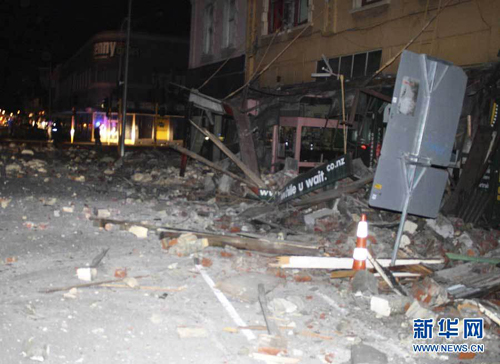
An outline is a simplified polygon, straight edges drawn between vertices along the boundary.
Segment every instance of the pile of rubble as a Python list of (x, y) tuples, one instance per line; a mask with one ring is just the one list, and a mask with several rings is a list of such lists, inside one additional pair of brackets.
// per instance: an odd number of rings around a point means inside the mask
[[(448, 341), (438, 323), (443, 319), (459, 320), (479, 318), (484, 320), (484, 342), (492, 357), (499, 354), (494, 345), (499, 335), (500, 261), (499, 232), (479, 229), (458, 219), (441, 216), (434, 220), (412, 217), (406, 223), (396, 266), (388, 267), (398, 224), (398, 214), (370, 208), (366, 202), (367, 188), (363, 185), (336, 198), (305, 206), (264, 202), (247, 186), (200, 163), (190, 162), (183, 178), (179, 176), (180, 159), (176, 155), (147, 150), (130, 152), (121, 160), (86, 149), (55, 150), (43, 147), (14, 146), (2, 147), (2, 174), (9, 181), (30, 178), (43, 184), (65, 180), (97, 193), (119, 193), (115, 208), (104, 206), (99, 201), (68, 204), (50, 196), (39, 198), (43, 206), (54, 207), (54, 217), (72, 214), (94, 223), (96, 231), (110, 237), (126, 233), (127, 237), (155, 243), (150, 249), (156, 259), (164, 259), (173, 277), (195, 274), (201, 277), (234, 323), (234, 327), (224, 327), (226, 335), (244, 334), (250, 344), (239, 350), (238, 355), (271, 362), (292, 363), (313, 359), (325, 363), (381, 363), (396, 362), (419, 363), (412, 355), (411, 347), (416, 341), (418, 320), (433, 319), (435, 343), (461, 342), (457, 336)], [(65, 299), (76, 299), (86, 287), (126, 287), (136, 289), (148, 289), (140, 275), (132, 275), (132, 266), (124, 266), (113, 271), (113, 276), (102, 279), (102, 262), (106, 262), (108, 252), (103, 250), (89, 265), (78, 268), (77, 278), (84, 281), (45, 290), (50, 293), (63, 290)], [(368, 223), (367, 245), (370, 254), (366, 270), (352, 270), (357, 228), (362, 215), (366, 215)], [(275, 191), (282, 189), (298, 175), (292, 169), (261, 177), (267, 187)], [(177, 334), (181, 340), (206, 337), (210, 334), (206, 327), (178, 325)], [(453, 360), (451, 356), (431, 352), (421, 360)], [(0, 196), (2, 209), (10, 209), (14, 196)], [(340, 180), (336, 191), (356, 183), (354, 178)], [(47, 225), (25, 221), (25, 228), (44, 230)], [(167, 292), (176, 293), (191, 289), (183, 284)], [(247, 325), (240, 315), (251, 318)]]

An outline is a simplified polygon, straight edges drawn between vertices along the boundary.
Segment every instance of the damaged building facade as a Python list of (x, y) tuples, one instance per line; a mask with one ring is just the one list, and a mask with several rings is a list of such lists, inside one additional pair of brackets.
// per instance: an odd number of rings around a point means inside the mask
[[(209, 96), (221, 99), (227, 96), (231, 92), (242, 86), (245, 80), (245, 71), (247, 32), (247, 1), (241, 0), (225, 0), (221, 1), (205, 0), (192, 0), (190, 50), (187, 83), (190, 88), (196, 89)], [(189, 116), (199, 125), (206, 127), (221, 139), (233, 150), (237, 150), (237, 137), (233, 123), (221, 114), (208, 115), (205, 111), (198, 109), (193, 109)], [(192, 134), (191, 149), (213, 160), (217, 160), (221, 157), (218, 148), (213, 148), (212, 143), (206, 143), (205, 137), (193, 129)]]
[[(386, 129), (385, 119), (389, 112), (396, 74), (402, 51), (406, 50), (451, 62), (465, 70), (469, 80), (449, 168), (452, 178), (447, 188), (452, 195), (445, 209), (452, 214), (467, 215), (467, 219), (476, 220), (485, 211), (462, 211), (469, 198), (476, 200), (475, 186), (487, 194), (483, 201), (497, 199), (491, 196), (498, 184), (489, 165), (493, 148), (497, 146), (495, 117), (497, 110), (498, 95), (483, 86), (495, 84), (500, 46), (499, 29), (500, 4), (493, 0), (448, 2), (415, 0), (403, 2), (384, 0), (323, 1), (307, 0), (251, 0), (245, 5), (231, 1), (222, 2), (204, 1), (193, 2), (192, 21), (193, 26), (190, 62), (191, 71), (196, 70), (197, 66), (212, 62), (212, 73), (197, 81), (206, 93), (234, 106), (248, 116), (260, 170), (275, 172), (283, 167), (286, 157), (298, 161), (298, 168), (311, 168), (346, 153), (361, 158), (367, 167), (376, 167)], [(245, 55), (245, 83), (234, 82), (224, 90), (225, 73), (231, 71), (232, 54)], [(234, 11), (239, 30), (235, 35), (240, 38), (238, 51), (228, 50), (228, 30), (235, 26), (227, 15)], [(478, 156), (468, 160), (471, 164), (483, 159), (483, 165), (466, 171), (474, 175), (473, 182), (460, 182), (470, 148), (474, 144), (472, 154)], [(219, 126), (202, 111), (196, 119), (198, 124), (207, 127), (224, 140)], [(203, 137), (198, 135), (199, 142), (193, 139), (194, 150), (202, 151)], [(473, 138), (483, 135), (484, 140), (473, 144)], [(487, 145), (485, 140), (493, 141), (477, 152), (478, 145)], [(224, 141), (239, 140), (234, 136)], [(246, 42), (240, 39), (245, 33)]]
[[(404, 2), (388, 1), (262, 1), (254, 0), (255, 13), (249, 15), (249, 43), (257, 45), (247, 53), (247, 80), (251, 80), (249, 98), (254, 98), (263, 105), (257, 118), (262, 140), (273, 138), (275, 145), (263, 155), (273, 155), (273, 164), (286, 156), (293, 156), (306, 166), (332, 156), (344, 146), (335, 120), (342, 120), (342, 103), (347, 125), (347, 143), (355, 152), (365, 156), (366, 164), (372, 164), (373, 156), (380, 151), (380, 129), (384, 108), (390, 98), (399, 60), (392, 60), (404, 46), (411, 51), (436, 57), (466, 68), (471, 68), (497, 61), (500, 46), (498, 18), (500, 13), (498, 1), (456, 1), (444, 10), (440, 1), (408, 1)], [(344, 103), (338, 77), (325, 77), (325, 60), (335, 75), (343, 75), (345, 80)], [(270, 63), (268, 69), (257, 78), (251, 78), (258, 70)], [(387, 62), (391, 62), (372, 81), (368, 79)], [(276, 129), (272, 137), (269, 128), (274, 125), (283, 125), (277, 135)], [(408, 45), (409, 41), (421, 32), (420, 36)], [(280, 55), (286, 46), (287, 51)]]
[[(179, 141), (149, 148), (128, 147), (123, 156), (111, 147), (33, 143), (11, 140), (0, 144), (0, 260), (4, 362), (93, 363), (222, 363), (429, 364), (500, 363), (500, 188), (500, 123), (499, 0), (191, 0), (193, 21), (187, 87), (174, 78), (169, 80), (185, 105)], [(114, 76), (101, 83), (99, 71), (116, 66), (115, 49), (104, 36), (96, 38), (59, 70), (57, 117), (86, 117), (87, 126), (109, 116), (98, 103), (113, 90)], [(146, 102), (150, 73), (157, 59), (136, 63), (131, 82), (130, 128), (141, 136), (141, 102)], [(117, 111), (111, 101), (111, 121)]]

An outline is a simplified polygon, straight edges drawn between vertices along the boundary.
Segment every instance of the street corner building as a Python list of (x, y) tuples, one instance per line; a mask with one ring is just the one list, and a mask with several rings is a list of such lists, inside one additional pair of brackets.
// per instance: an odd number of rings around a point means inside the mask
[[(94, 35), (68, 60), (54, 69), (52, 77), (54, 81), (53, 120), (59, 120), (63, 126), (66, 141), (93, 141), (95, 128), (100, 127), (101, 142), (115, 145), (118, 141), (122, 107), (126, 46), (126, 36), (124, 32), (108, 31)], [(126, 144), (159, 144), (181, 139), (179, 121), (184, 112), (184, 104), (177, 87), (173, 87), (170, 83), (185, 85), (189, 46), (188, 39), (132, 32), (129, 51), (128, 94), (126, 108), (125, 139)]]

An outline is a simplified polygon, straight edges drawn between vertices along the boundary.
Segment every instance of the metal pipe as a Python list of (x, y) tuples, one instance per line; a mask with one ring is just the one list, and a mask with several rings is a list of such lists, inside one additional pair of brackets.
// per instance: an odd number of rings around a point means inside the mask
[(128, 17), (126, 47), (125, 63), (124, 80), (124, 85), (122, 103), (122, 114), (120, 144), (120, 157), (123, 158), (125, 153), (125, 132), (126, 122), (127, 114), (126, 116), (127, 106), (127, 99), (128, 79), (129, 57), (130, 40), (131, 22), (131, 18), (132, 0), (129, 0), (128, 9)]

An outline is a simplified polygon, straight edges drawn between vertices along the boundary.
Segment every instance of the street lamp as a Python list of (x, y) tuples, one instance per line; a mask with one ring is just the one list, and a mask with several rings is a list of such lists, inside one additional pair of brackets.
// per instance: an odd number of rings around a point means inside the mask
[(131, 16), (132, 0), (129, 0), (128, 9), (127, 35), (126, 44), (125, 67), (124, 74), (124, 83), (122, 103), (122, 117), (121, 124), (120, 147), (120, 157), (123, 158), (125, 153), (125, 130), (126, 122), (127, 100), (128, 77), (129, 57), (130, 38), (131, 20)]

